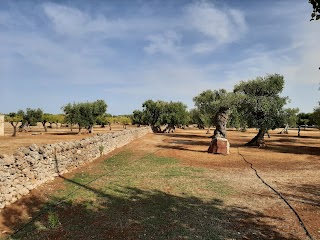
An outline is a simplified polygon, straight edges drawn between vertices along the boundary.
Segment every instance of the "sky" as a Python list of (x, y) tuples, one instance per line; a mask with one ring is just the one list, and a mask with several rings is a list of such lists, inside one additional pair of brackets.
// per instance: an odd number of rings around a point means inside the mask
[(269, 74), (277, 73), (284, 76), (285, 86), (282, 96), (288, 96), (291, 100), (286, 107), (298, 107), (301, 112), (312, 112), (320, 99), (319, 85), (320, 81), (320, 21), (309, 21), (312, 7), (307, 0), (272, 0), (266, 1), (238, 0), (126, 0), (60, 0), (54, 1), (32, 0), (0, 0), (0, 112), (7, 113), (28, 108), (40, 108), (47, 113), (62, 113), (61, 107), (69, 103), (92, 101), (99, 99), (105, 100), (108, 106), (107, 112), (114, 115), (131, 114), (133, 110), (142, 108), (142, 103), (146, 100), (183, 101), (190, 109), (194, 107), (193, 97), (205, 90), (223, 88), (231, 92), (235, 84)]

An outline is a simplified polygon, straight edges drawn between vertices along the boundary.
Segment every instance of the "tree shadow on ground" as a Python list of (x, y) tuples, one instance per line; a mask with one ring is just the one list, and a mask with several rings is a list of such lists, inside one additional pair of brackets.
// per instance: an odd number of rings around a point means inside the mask
[(200, 150), (190, 149), (180, 145), (181, 146), (169, 145), (158, 145), (156, 146), (157, 148), (170, 149), (176, 150), (187, 151), (196, 152), (203, 153), (207, 152), (209, 146), (208, 144), (208, 147), (203, 149), (204, 150)]
[[(165, 145), (157, 145), (158, 148), (171, 149), (186, 151), (197, 152), (207, 152), (208, 149), (211, 141), (211, 137), (210, 136), (206, 137), (208, 138), (207, 142), (205, 141), (192, 140), (193, 138), (200, 139), (205, 139), (205, 137), (196, 135), (192, 135), (186, 134), (187, 135), (173, 134), (167, 134), (166, 136), (170, 138), (172, 138), (172, 140), (165, 141), (169, 144)], [(230, 143), (230, 147), (235, 148), (241, 147), (245, 145), (243, 144), (228, 142)], [(188, 148), (188, 146), (198, 146), (202, 148), (204, 150), (197, 150)], [(188, 138), (186, 139), (175, 139), (177, 138)]]
[[(267, 221), (281, 221), (281, 218), (273, 218), (260, 212), (234, 206), (227, 206), (219, 199), (204, 200), (191, 196), (178, 196), (157, 190), (144, 190), (132, 187), (117, 186), (111, 195), (108, 190), (96, 189), (79, 183), (69, 179), (65, 180), (96, 195), (90, 199), (80, 196), (76, 200), (62, 201), (61, 197), (52, 200), (61, 203), (53, 207), (43, 210), (41, 216), (33, 221), (25, 228), (17, 234), (11, 236), (12, 239), (280, 239), (298, 239), (293, 235), (285, 237), (278, 231), (276, 226), (268, 224)], [(12, 227), (13, 219), (19, 219), (22, 213), (6, 208), (5, 214), (9, 217), (4, 219), (4, 225)], [(54, 229), (49, 229), (48, 210), (55, 213), (59, 222)]]
[(267, 142), (267, 148), (264, 149), (272, 152), (285, 153), (302, 154), (306, 154), (320, 156), (320, 147), (306, 146), (287, 145), (286, 144), (276, 145), (268, 144)]
[[(169, 133), (156, 133), (156, 135), (163, 136), (165, 136), (175, 138), (197, 138), (202, 139), (206, 137), (206, 136), (197, 135), (193, 134), (185, 134)], [(208, 135), (208, 139), (210, 137), (209, 133)]]
[(306, 204), (318, 207), (320, 207), (320, 186), (317, 184), (302, 184), (300, 185), (288, 185), (284, 186), (290, 191), (287, 191), (291, 193), (284, 193), (282, 194), (292, 201), (300, 202)]
[(73, 132), (69, 131), (71, 132), (48, 132), (45, 134), (50, 135), (63, 135), (61, 136), (66, 135), (79, 135), (78, 131), (71, 131)]

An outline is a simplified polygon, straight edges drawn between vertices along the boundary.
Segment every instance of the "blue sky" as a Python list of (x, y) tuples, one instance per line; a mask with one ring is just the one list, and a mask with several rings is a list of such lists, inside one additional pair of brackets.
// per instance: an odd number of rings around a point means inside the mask
[(0, 0), (0, 112), (5, 113), (27, 108), (42, 108), (45, 112), (60, 113), (62, 106), (70, 102), (92, 101), (103, 98), (108, 104), (108, 112), (112, 114), (128, 114), (137, 109), (141, 109), (142, 102), (148, 99), (171, 101), (183, 101), (190, 108), (194, 107), (192, 98), (204, 90), (224, 88), (230, 91), (240, 80), (247, 80), (270, 73), (278, 73), (285, 76), (285, 88), (282, 95), (287, 96), (292, 100), (286, 107), (299, 107), (300, 111), (311, 112), (319, 100), (320, 64), (320, 21), (309, 22), (312, 9), (307, 0), (256, 1), (250, 0), (237, 1), (233, 0), (192, 1), (138, 0), (44, 1)]

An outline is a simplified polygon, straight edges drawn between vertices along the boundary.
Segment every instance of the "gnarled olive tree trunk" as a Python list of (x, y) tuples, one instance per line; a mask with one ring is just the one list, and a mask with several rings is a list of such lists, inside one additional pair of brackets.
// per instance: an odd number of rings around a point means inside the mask
[(11, 121), (10, 124), (11, 124), (13, 128), (13, 132), (12, 137), (16, 137), (17, 130), (17, 126), (19, 123), (20, 122), (15, 122)]
[(251, 140), (247, 143), (246, 142), (245, 146), (252, 146), (265, 147), (265, 141), (264, 136), (267, 132), (267, 129), (263, 128), (261, 128), (256, 136)]
[(228, 120), (229, 116), (229, 112), (228, 109), (222, 108), (222, 110), (221, 108), (217, 114), (216, 113), (215, 120), (216, 128), (214, 132), (213, 138), (226, 138), (226, 127)]

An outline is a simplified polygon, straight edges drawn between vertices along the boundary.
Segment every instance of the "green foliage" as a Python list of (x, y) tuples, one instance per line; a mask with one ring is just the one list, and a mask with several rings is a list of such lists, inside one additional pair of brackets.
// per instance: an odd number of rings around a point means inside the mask
[(12, 112), (6, 115), (5, 116), (5, 121), (11, 123), (11, 124), (21, 122), (23, 119), (23, 115), (21, 115), (21, 112), (16, 113)]
[(119, 116), (118, 118), (118, 122), (119, 122), (124, 125), (128, 125), (131, 124), (131, 118), (129, 117), (123, 116)]
[(235, 128), (239, 130), (243, 130), (245, 131), (247, 126), (246, 119), (246, 118), (241, 115), (237, 110), (232, 110), (234, 111), (230, 111), (229, 120), (227, 126), (228, 127)]
[(320, 106), (315, 108), (314, 109), (314, 110), (311, 116), (312, 120), (316, 126), (320, 129)]
[(94, 102), (86, 102), (76, 103), (70, 104), (70, 103), (62, 107), (63, 110), (65, 114), (65, 122), (69, 123), (70, 124), (78, 124), (79, 128), (84, 127), (92, 127), (97, 121), (99, 116), (104, 116), (102, 115), (106, 113), (107, 105), (104, 100), (98, 100)]
[(241, 115), (241, 118), (245, 119), (249, 127), (253, 127), (261, 129), (273, 129), (279, 126), (282, 121), (283, 117), (283, 107), (286, 103), (288, 98), (286, 97), (282, 97), (279, 95), (282, 91), (284, 87), (284, 80), (282, 75), (276, 74), (271, 75), (267, 75), (266, 77), (257, 77), (256, 79), (247, 81), (242, 81), (234, 87), (234, 92), (236, 93), (238, 101), (237, 107), (238, 111)]
[(184, 125), (188, 124), (189, 120), (189, 115), (187, 111), (187, 106), (181, 102), (175, 102), (169, 101), (171, 102), (159, 101), (148, 100), (143, 103), (142, 108), (143, 106), (143, 111), (137, 110), (134, 111), (132, 117), (133, 123), (136, 124), (146, 125), (147, 124), (154, 127), (159, 127), (162, 125), (167, 125), (172, 128), (176, 126)]
[(297, 115), (299, 111), (299, 108), (286, 108), (288, 109), (284, 109), (283, 114), (283, 120), (284, 124), (288, 124), (291, 127), (296, 127), (298, 118)]
[(199, 110), (200, 109), (195, 108), (193, 109), (191, 109), (189, 113), (190, 118), (190, 122), (188, 123), (193, 124), (197, 124), (198, 128), (200, 129), (204, 129), (206, 125), (205, 123), (205, 119), (203, 119), (204, 115), (201, 114)]
[(164, 103), (162, 111), (160, 117), (160, 124), (163, 125), (167, 125), (173, 128), (176, 126), (183, 125), (187, 125), (189, 121), (189, 116), (187, 110), (187, 106), (181, 102), (174, 102), (170, 101), (169, 103)]
[(160, 118), (161, 114), (162, 114), (165, 103), (166, 102), (162, 101), (159, 100), (155, 102), (152, 100), (147, 100), (142, 104), (143, 110), (143, 122), (145, 122), (152, 126), (159, 126), (161, 125)]
[(145, 125), (149, 124), (143, 120), (145, 120), (143, 116), (143, 112), (139, 110), (135, 110), (134, 109), (133, 114), (131, 117), (132, 124)]
[(108, 122), (106, 114), (104, 114), (99, 116), (98, 115), (96, 122), (96, 124), (103, 126), (103, 127), (108, 124)]
[(320, 0), (309, 0), (309, 3), (312, 4), (313, 10), (311, 14), (311, 18), (310, 21), (317, 20), (319, 20), (320, 18)]
[(48, 228), (53, 229), (57, 228), (60, 224), (59, 218), (57, 213), (52, 211), (49, 211), (48, 214)]
[[(199, 112), (194, 112), (199, 122), (203, 122), (204, 127), (216, 126), (218, 122), (216, 122), (218, 114), (228, 109), (229, 114), (238, 110), (235, 107), (238, 101), (237, 96), (233, 93), (229, 93), (224, 89), (220, 89), (218, 90), (208, 90), (204, 91), (195, 97), (193, 99), (195, 105)], [(234, 117), (237, 116), (235, 112)]]
[(19, 114), (23, 114), (23, 122), (25, 123), (29, 123), (27, 124), (33, 126), (37, 125), (37, 122), (42, 122), (42, 118), (43, 112), (40, 108), (36, 109), (27, 108), (25, 113), (22, 113), (24, 112), (20, 110), (18, 113)]
[(7, 115), (5, 115), (5, 121), (9, 122), (12, 126), (13, 128), (13, 132), (12, 136), (15, 137), (16, 135), (17, 127), (20, 122), (22, 122), (23, 118), (23, 116), (24, 116), (22, 111), (18, 111), (17, 113), (12, 112)]
[(299, 113), (297, 116), (297, 124), (301, 126), (301, 125), (308, 126), (308, 125), (311, 126), (315, 124), (315, 122), (313, 120), (312, 113)]

